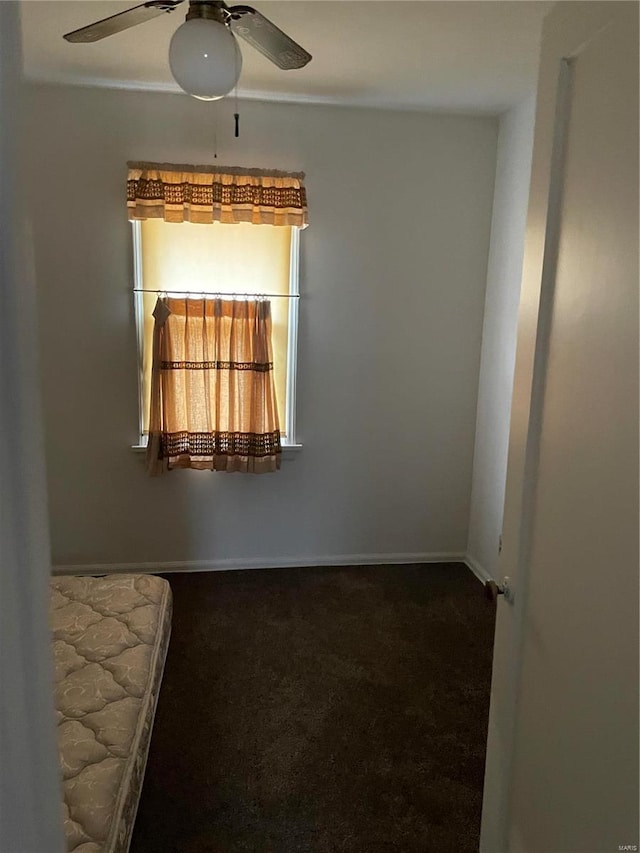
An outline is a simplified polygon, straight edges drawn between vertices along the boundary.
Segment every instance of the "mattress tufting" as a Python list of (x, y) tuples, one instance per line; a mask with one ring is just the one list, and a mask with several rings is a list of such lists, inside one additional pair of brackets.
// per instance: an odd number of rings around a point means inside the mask
[(98, 578), (61, 576), (51, 579), (50, 613), (53, 636), (58, 741), (62, 773), (64, 824), (68, 851), (75, 853), (127, 853), (144, 773), (157, 698), (170, 634), (171, 592), (167, 581), (149, 574)]

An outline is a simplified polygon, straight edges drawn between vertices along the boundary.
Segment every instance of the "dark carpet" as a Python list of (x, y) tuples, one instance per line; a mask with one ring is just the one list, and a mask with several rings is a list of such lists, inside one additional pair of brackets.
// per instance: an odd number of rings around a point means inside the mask
[(173, 629), (131, 853), (253, 853), (417, 851), (478, 851), (495, 611), (477, 579), (461, 563), (337, 568), (310, 568), (167, 575), (174, 593)]

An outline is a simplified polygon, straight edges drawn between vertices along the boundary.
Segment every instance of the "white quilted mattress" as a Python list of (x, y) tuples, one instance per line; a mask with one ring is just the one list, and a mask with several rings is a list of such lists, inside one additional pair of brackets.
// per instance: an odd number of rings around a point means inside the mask
[(157, 699), (170, 632), (171, 610), (171, 592), (167, 581), (150, 575), (113, 576), (100, 578), (62, 576), (51, 579), (51, 614), (55, 668), (58, 739), (63, 782), (64, 822), (68, 850), (77, 853), (127, 853), (142, 783)]

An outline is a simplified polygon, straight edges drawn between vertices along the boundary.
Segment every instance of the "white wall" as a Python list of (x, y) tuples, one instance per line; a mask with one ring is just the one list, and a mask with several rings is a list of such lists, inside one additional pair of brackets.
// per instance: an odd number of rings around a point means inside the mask
[(514, 606), (501, 600), (497, 613), (481, 844), (481, 851), (595, 853), (638, 845), (638, 492), (638, 247), (638, 69), (639, 61), (638, 4), (585, 1), (557, 3), (544, 22), (511, 421), (501, 571), (513, 578)]
[(311, 226), (302, 236), (298, 426), (304, 449), (275, 475), (249, 476), (177, 471), (153, 480), (144, 473), (143, 460), (128, 448), (136, 439), (137, 414), (136, 353), (132, 304), (130, 231), (124, 208), (125, 164), (128, 159), (212, 163), (215, 107), (180, 95), (36, 86), (31, 89), (32, 190), (42, 331), (44, 396), (54, 564), (190, 561), (338, 561), (368, 555), (462, 554), (466, 548), (480, 348), (498, 127), (495, 119), (256, 103), (241, 105), (241, 139), (232, 139), (232, 104), (219, 105), (219, 163), (307, 171)]
[(502, 525), (507, 463), (511, 399), (514, 374), (518, 315), (530, 179), (535, 111), (535, 94), (510, 110), (500, 118), (495, 189), (486, 293), (479, 384), (468, 545), (467, 552), (471, 562), (483, 574), (494, 578), (497, 573), (499, 539)]
[(18, 3), (2, 2), (0, 6), (0, 437), (0, 667), (0, 851), (63, 851), (59, 762), (55, 740), (50, 634), (47, 622), (49, 557), (43, 441), (39, 404), (36, 336), (33, 322), (36, 300), (35, 285), (29, 260), (29, 241), (25, 239), (23, 166), (21, 155), (21, 44)]

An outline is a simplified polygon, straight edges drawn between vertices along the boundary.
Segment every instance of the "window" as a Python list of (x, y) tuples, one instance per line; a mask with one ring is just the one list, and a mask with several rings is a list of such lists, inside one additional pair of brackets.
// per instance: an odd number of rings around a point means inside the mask
[(147, 444), (152, 358), (153, 310), (159, 293), (174, 295), (186, 293), (195, 296), (214, 293), (236, 298), (248, 295), (269, 295), (271, 303), (274, 375), (283, 446), (295, 445), (295, 390), (298, 311), (298, 284), (299, 228), (295, 226), (254, 225), (249, 223), (227, 224), (216, 222), (206, 225), (187, 222), (171, 223), (158, 218), (132, 222), (135, 278), (135, 305), (139, 352), (140, 426), (141, 444)]
[(233, 167), (227, 168), (149, 163), (129, 163), (126, 206), (133, 228), (135, 263), (135, 301), (139, 351), (140, 444), (147, 444), (148, 473), (154, 474), (177, 467), (262, 473), (278, 470), (281, 446), (295, 446), (295, 388), (297, 323), (299, 230), (308, 224), (304, 174)]

